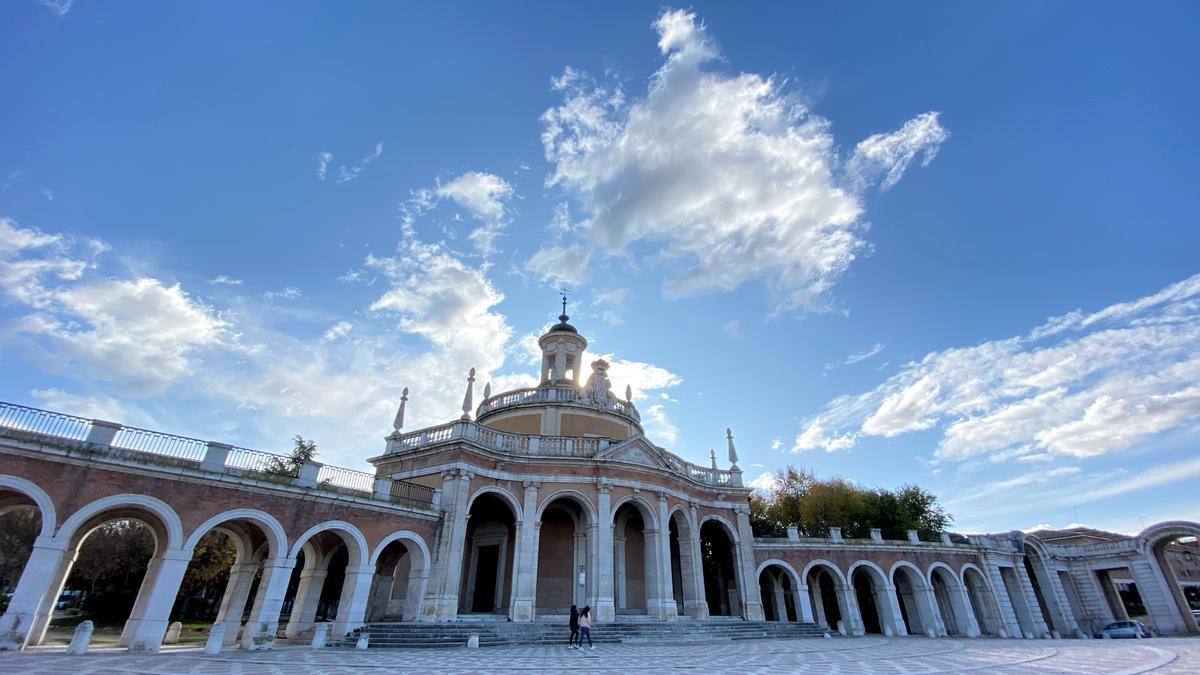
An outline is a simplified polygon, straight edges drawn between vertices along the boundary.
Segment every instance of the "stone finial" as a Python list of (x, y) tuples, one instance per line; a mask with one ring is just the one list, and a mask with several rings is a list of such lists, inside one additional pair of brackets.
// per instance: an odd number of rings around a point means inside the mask
[(632, 392), (631, 385), (627, 384), (625, 392), (626, 402), (631, 403), (632, 396)]
[(170, 624), (164, 638), (164, 644), (178, 644), (183, 627), (181, 622), (176, 621)]
[(738, 458), (733, 439), (731, 429), (727, 427), (727, 437), (728, 459), (731, 464), (733, 469), (738, 469), (737, 464)]
[(409, 391), (408, 387), (405, 387), (402, 392), (401, 401), (397, 412), (393, 421), (393, 425), (394, 431), (398, 432), (403, 428), (405, 408), (408, 397)]
[(710, 449), (711, 467), (714, 471), (718, 469), (717, 464), (715, 449)]
[(491, 393), (492, 389), (490, 381), (486, 383), (485, 388), (483, 394), (483, 399), (486, 400), (491, 397)]
[(475, 368), (472, 367), (469, 372), (468, 382), (462, 408), (462, 412), (461, 420), (469, 420), (471, 415), (473, 396), (473, 386), (475, 379)]

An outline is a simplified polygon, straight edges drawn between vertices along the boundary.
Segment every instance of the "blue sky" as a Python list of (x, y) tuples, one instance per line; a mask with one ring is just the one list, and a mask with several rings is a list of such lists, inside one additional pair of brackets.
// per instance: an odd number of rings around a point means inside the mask
[(325, 461), (358, 467), (380, 450), (402, 387), (411, 387), (408, 427), (456, 418), (469, 367), (499, 390), (531, 381), (530, 342), (557, 313), (557, 284), (572, 286), (572, 321), (610, 361), (617, 391), (631, 384), (652, 438), (699, 464), (732, 426), (748, 481), (790, 462), (882, 487), (914, 481), (940, 494), (964, 531), (995, 531), (1079, 522), (1122, 531), (1200, 513), (1200, 323), (1197, 46), (1191, 34), (1200, 13), (1191, 3), (1165, 3), (1148, 12), (1120, 3), (797, 3), (583, 6), (576, 3), (294, 4), (34, 2), (0, 4), (0, 311), (0, 399), (280, 451), (294, 433), (315, 439)]

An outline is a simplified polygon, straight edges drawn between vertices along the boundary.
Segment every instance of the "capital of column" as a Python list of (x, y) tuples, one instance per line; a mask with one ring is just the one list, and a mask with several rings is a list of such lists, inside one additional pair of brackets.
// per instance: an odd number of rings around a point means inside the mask
[(597, 490), (598, 490), (600, 494), (607, 494), (611, 493), (612, 486), (607, 478), (597, 478), (596, 481)]
[(474, 472), (464, 469), (458, 469), (458, 475), (459, 479), (465, 482), (470, 482), (474, 477)]
[(540, 481), (532, 480), (523, 480), (523, 485), (526, 490), (531, 490), (535, 491), (539, 489), (540, 485)]

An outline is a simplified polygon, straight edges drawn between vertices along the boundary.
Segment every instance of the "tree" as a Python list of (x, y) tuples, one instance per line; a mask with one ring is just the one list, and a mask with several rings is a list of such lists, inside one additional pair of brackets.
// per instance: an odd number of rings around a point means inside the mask
[(317, 453), (315, 441), (309, 441), (297, 434), (294, 438), (294, 447), (289, 457), (273, 459), (266, 467), (265, 472), (273, 475), (294, 478), (298, 476), (302, 466), (316, 457)]
[(757, 536), (782, 536), (788, 525), (794, 525), (807, 537), (826, 537), (831, 527), (839, 527), (846, 538), (866, 538), (871, 528), (899, 530), (942, 531), (952, 523), (952, 518), (937, 501), (936, 496), (913, 484), (906, 484), (894, 490), (880, 488), (868, 489), (841, 478), (818, 479), (811, 471), (789, 465), (776, 473), (776, 481), (770, 489), (753, 494), (750, 500), (752, 528)]

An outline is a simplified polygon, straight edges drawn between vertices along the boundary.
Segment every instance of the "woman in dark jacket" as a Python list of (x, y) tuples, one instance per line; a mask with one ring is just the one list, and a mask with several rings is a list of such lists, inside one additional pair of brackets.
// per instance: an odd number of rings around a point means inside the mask
[(569, 625), (571, 633), (568, 645), (568, 649), (577, 649), (576, 643), (579, 638), (579, 614), (576, 605), (573, 604), (570, 609), (570, 614)]

